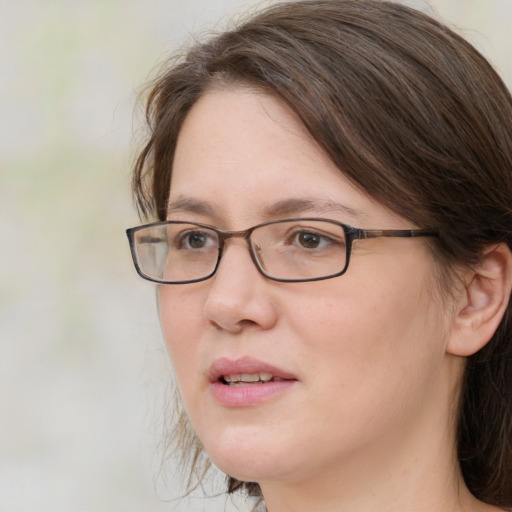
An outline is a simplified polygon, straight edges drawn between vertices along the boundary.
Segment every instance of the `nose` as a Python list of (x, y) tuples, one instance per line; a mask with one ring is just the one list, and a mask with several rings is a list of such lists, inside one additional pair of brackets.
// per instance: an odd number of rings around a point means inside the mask
[(234, 334), (239, 333), (248, 328), (252, 328), (265, 330), (273, 327), (277, 320), (277, 311), (270, 288), (276, 286), (260, 273), (252, 259), (245, 240), (238, 238), (233, 238), (225, 244), (223, 254), (216, 273), (209, 281), (210, 288), (204, 306), (204, 318), (214, 327)]

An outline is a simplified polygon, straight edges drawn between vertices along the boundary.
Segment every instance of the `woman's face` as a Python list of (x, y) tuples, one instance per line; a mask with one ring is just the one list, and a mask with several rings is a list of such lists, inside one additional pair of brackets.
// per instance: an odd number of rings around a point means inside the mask
[[(388, 459), (397, 460), (412, 446), (415, 452), (431, 449), (425, 439), (435, 439), (440, 430), (446, 433), (454, 370), (444, 352), (450, 328), (450, 313), (437, 294), (432, 261), (424, 239), (385, 238), (355, 241), (348, 271), (340, 277), (316, 282), (284, 283), (270, 280), (257, 271), (243, 238), (228, 239), (218, 272), (211, 279), (193, 284), (160, 286), (159, 293), (161, 324), (186, 411), (197, 434), (216, 465), (238, 479), (263, 483), (274, 481), (299, 482), (364, 467), (366, 472), (380, 471)], [(228, 230), (242, 230), (268, 220), (297, 217), (325, 217), (358, 227), (372, 229), (407, 229), (415, 227), (351, 185), (314, 142), (291, 111), (274, 97), (240, 88), (210, 92), (201, 98), (190, 112), (180, 134), (174, 162), (168, 219), (197, 221)], [(277, 378), (277, 382), (225, 384), (222, 378), (246, 373), (242, 380)]]

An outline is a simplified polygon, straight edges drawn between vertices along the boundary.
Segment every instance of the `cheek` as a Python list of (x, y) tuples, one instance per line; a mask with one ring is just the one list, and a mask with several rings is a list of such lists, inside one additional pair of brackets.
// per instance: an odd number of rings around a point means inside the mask
[(168, 353), (174, 368), (180, 390), (183, 395), (197, 374), (199, 329), (202, 325), (202, 315), (197, 298), (181, 292), (173, 287), (162, 286), (158, 293), (158, 298), (160, 321), (163, 335)]
[[(325, 288), (317, 295), (311, 291), (302, 305), (295, 304), (295, 313), (286, 315), (294, 322), (293, 331), (299, 335), (302, 341), (300, 359), (307, 360), (318, 387), (318, 396), (334, 399), (343, 393), (344, 400), (357, 405), (357, 409), (361, 411), (361, 404), (366, 403), (369, 410), (395, 400), (397, 396), (407, 394), (402, 382), (418, 383), (418, 394), (427, 389), (431, 374), (444, 356), (443, 324), (429, 305), (431, 301), (428, 291), (422, 286), (407, 286), (407, 282), (395, 282), (391, 288), (376, 276), (372, 279), (347, 280), (347, 286), (329, 293)], [(321, 390), (321, 386), (328, 390), (327, 394)]]

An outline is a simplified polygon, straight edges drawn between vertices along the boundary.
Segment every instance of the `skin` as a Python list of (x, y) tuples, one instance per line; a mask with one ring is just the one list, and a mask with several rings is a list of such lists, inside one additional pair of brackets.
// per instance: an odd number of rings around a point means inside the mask
[[(473, 511), (496, 510), (472, 498), (462, 480), (455, 455), (454, 414), (464, 359), (447, 351), (456, 321), (456, 308), (440, 296), (426, 239), (387, 239), (356, 241), (348, 271), (341, 277), (317, 282), (282, 283), (269, 280), (258, 272), (242, 239), (230, 239), (215, 277), (196, 284), (160, 286), (159, 293), (161, 324), (184, 404), (192, 425), (215, 465), (237, 479), (260, 482), (269, 512), (303, 511)], [(173, 169), (169, 219), (198, 221), (229, 230), (241, 230), (271, 219), (305, 216), (326, 217), (366, 229), (410, 229), (415, 227), (353, 186), (321, 151), (291, 111), (275, 98), (243, 88), (211, 90), (196, 103), (186, 120), (179, 137)], [(213, 401), (207, 369), (220, 357), (235, 359), (248, 355), (292, 373), (298, 381), (284, 393), (252, 407), (225, 407)], [(305, 197), (313, 203), (306, 209), (275, 210), (278, 202)]]

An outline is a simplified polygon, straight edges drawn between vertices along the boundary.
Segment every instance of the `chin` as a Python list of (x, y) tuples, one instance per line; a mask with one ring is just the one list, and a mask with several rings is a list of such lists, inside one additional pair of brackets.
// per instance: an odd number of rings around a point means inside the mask
[(264, 479), (272, 479), (278, 477), (284, 468), (277, 467), (276, 461), (285, 461), (286, 457), (278, 451), (278, 447), (269, 442), (269, 437), (262, 432), (257, 433), (248, 431), (244, 429), (244, 433), (226, 433), (215, 436), (211, 435), (203, 441), (205, 449), (212, 461), (221, 471), (238, 480), (250, 482), (257, 482)]
[(218, 463), (215, 459), (212, 459), (214, 463), (223, 473), (243, 482), (254, 482), (258, 483), (267, 480), (282, 480), (284, 476), (282, 471), (276, 467), (276, 460), (275, 458), (269, 459), (262, 464), (257, 461), (252, 460), (242, 461), (227, 461), (223, 460)]

